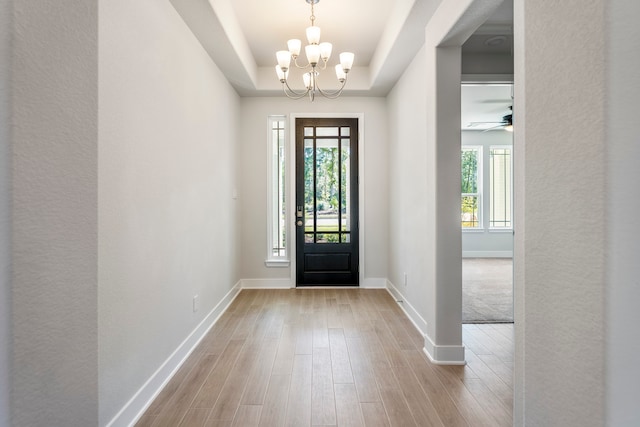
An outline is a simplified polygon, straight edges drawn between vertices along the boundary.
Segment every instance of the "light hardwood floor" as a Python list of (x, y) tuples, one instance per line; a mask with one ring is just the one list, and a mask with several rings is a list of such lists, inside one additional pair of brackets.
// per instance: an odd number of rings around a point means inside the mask
[(348, 289), (292, 289), (288, 290), (243, 290), (140, 419), (136, 426), (420, 426), (512, 426), (513, 327), (509, 324), (463, 325), (467, 366), (439, 366), (431, 364), (422, 351), (423, 339), (386, 290)]

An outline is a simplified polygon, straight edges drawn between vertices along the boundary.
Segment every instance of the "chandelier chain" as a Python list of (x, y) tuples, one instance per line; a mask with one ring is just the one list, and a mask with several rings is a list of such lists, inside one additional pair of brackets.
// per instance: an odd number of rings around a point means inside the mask
[(314, 3), (313, 1), (310, 3), (311, 7), (311, 14), (310, 18), (311, 22), (311, 26), (314, 26), (315, 17), (314, 12)]

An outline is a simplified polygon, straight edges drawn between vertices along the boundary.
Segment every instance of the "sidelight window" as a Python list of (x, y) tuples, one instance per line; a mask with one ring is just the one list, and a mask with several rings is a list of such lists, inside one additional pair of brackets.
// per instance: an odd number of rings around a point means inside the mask
[(266, 266), (289, 266), (286, 239), (286, 193), (285, 189), (286, 145), (286, 120), (284, 116), (270, 116), (268, 122), (268, 144), (269, 156), (267, 180), (268, 184), (268, 252)]

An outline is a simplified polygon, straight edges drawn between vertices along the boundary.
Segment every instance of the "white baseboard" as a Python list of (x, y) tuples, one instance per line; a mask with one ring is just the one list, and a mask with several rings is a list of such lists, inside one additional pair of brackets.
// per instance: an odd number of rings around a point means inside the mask
[(425, 334), (424, 338), (425, 340), (425, 344), (423, 351), (432, 363), (439, 365), (466, 365), (465, 356), (465, 349), (464, 345), (435, 345), (428, 335)]
[(290, 279), (286, 278), (287, 279), (242, 279), (240, 282), (243, 289), (288, 289), (292, 288)]
[(241, 290), (241, 282), (238, 282), (223, 298), (175, 350), (107, 425), (107, 427), (133, 426), (140, 418), (195, 348), (230, 305)]
[(419, 332), (424, 336), (425, 336), (427, 329), (427, 323), (425, 320), (412, 305), (408, 302), (404, 296), (391, 282), (387, 280), (386, 283), (386, 289), (396, 301)]
[(513, 258), (513, 251), (462, 251), (462, 258)]
[(360, 285), (361, 288), (372, 289), (383, 289), (387, 287), (387, 279), (385, 278), (365, 278)]
[[(243, 279), (240, 281), (243, 289), (287, 289), (295, 287), (295, 285), (292, 286), (290, 279), (286, 278), (287, 279)], [(374, 289), (382, 289), (386, 288), (387, 278), (365, 278), (360, 285), (361, 288)], [(326, 286), (319, 286), (316, 288), (330, 288)], [(337, 286), (334, 288), (344, 288), (344, 286)], [(307, 289), (312, 287), (305, 286), (306, 290)]]
[(425, 344), (423, 351), (432, 363), (440, 365), (465, 365), (464, 345), (456, 346), (439, 346), (435, 345), (428, 335), (427, 323), (417, 311), (406, 299), (399, 289), (389, 281), (387, 281), (387, 290), (398, 303), (408, 317), (412, 322), (418, 331), (423, 335)]

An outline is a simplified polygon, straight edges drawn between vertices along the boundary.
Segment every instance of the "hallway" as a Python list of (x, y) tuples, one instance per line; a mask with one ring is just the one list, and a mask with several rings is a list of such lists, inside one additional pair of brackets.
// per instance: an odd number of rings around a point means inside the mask
[(439, 366), (430, 364), (422, 351), (423, 339), (386, 290), (361, 289), (293, 289), (289, 290), (243, 290), (143, 415), (136, 426), (259, 426), (302, 425), (433, 426), (512, 426), (513, 325), (464, 325), (463, 329), (468, 365), (464, 366)]

